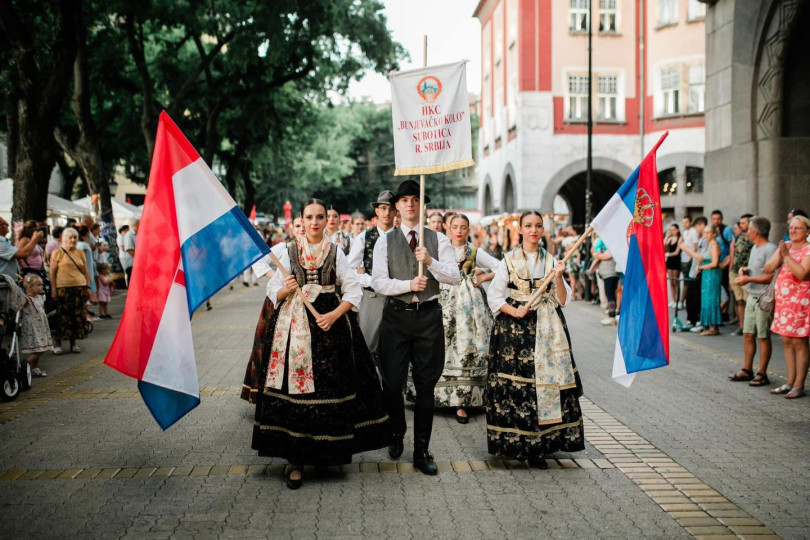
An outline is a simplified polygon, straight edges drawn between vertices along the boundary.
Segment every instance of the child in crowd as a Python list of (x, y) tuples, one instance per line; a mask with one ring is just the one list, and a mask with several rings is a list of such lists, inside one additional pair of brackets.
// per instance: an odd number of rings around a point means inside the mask
[(114, 283), (110, 276), (110, 266), (105, 263), (98, 263), (98, 269), (99, 275), (98, 279), (99, 287), (98, 291), (99, 309), (99, 319), (112, 319), (108, 312), (108, 304), (111, 298), (112, 287), (114, 287)]
[(48, 375), (39, 368), (39, 360), (42, 353), (52, 349), (52, 343), (51, 334), (44, 306), (45, 301), (43, 280), (37, 274), (27, 274), (23, 279), (26, 301), (21, 314), (20, 337), (20, 345), (21, 353), (29, 355), (27, 359), (32, 369), (32, 376), (37, 377), (44, 377)]

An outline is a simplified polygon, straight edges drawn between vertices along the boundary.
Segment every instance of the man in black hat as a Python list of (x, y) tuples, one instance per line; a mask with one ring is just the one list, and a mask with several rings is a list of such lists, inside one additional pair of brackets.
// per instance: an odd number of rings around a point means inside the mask
[(392, 204), (391, 200), (394, 196), (393, 191), (387, 190), (380, 193), (376, 201), (370, 204), (377, 218), (377, 226), (361, 233), (354, 238), (348, 258), (349, 266), (356, 269), (363, 292), (363, 298), (359, 307), (358, 322), (368, 347), (374, 359), (375, 363), (379, 368), (379, 331), (385, 299), (384, 295), (376, 293), (372, 287), (372, 272), (374, 248), (378, 238), (384, 235), (393, 228), (393, 221), (396, 211)]
[[(440, 379), (444, 364), (444, 335), (441, 307), (438, 300), (440, 283), (453, 285), (459, 282), (460, 276), (452, 247), (448, 238), (424, 227), (424, 247), (419, 247), (418, 228), (420, 216), (419, 184), (410, 180), (401, 183), (391, 201), (399, 212), (402, 220), (401, 226), (380, 237), (375, 246), (373, 256), (372, 284), (376, 292), (387, 296), (380, 326), (380, 369), (383, 381), (384, 397), (394, 433), (388, 454), (395, 460), (403, 453), (403, 440), (406, 429), (403, 390), (410, 364), (416, 393), (416, 403), (414, 415), (414, 464), (423, 474), (436, 475), (438, 470), (428, 447), (432, 430), (435, 383)], [(420, 262), (425, 265), (424, 275), (418, 276), (418, 266)]]

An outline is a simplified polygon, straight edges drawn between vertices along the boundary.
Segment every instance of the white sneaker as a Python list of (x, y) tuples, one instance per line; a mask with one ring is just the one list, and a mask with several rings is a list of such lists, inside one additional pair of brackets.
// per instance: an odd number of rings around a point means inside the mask
[(46, 377), (48, 373), (46, 373), (39, 368), (36, 368), (32, 370), (32, 376), (37, 377)]
[(609, 326), (616, 325), (618, 321), (614, 318), (608, 317), (602, 320), (601, 319), (600, 324), (604, 326)]
[(697, 325), (690, 329), (690, 332), (697, 333), (699, 333), (703, 331), (704, 329), (704, 327), (700, 325)]
[(671, 308), (674, 308), (676, 305), (677, 304), (673, 301), (672, 301), (667, 305)]
[(678, 302), (676, 305), (676, 309), (680, 310), (683, 309), (684, 309), (684, 305), (682, 303)]

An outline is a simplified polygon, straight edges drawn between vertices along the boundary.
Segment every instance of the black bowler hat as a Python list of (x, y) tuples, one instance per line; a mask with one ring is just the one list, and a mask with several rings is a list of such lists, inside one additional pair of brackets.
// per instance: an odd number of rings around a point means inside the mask
[(381, 205), (385, 204), (386, 205), (392, 205), (392, 200), (391, 200), (394, 196), (393, 192), (389, 190), (386, 190), (379, 193), (377, 201), (370, 203), (371, 208), (376, 208)]
[[(402, 196), (414, 196), (419, 197), (420, 193), (420, 184), (413, 180), (404, 180), (399, 186), (396, 193), (391, 199), (391, 204), (395, 204)], [(425, 194), (424, 201), (425, 204), (430, 203), (430, 198)]]

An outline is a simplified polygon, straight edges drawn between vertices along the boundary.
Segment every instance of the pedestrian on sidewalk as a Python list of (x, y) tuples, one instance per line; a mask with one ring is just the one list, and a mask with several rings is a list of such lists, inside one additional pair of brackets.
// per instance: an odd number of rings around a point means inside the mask
[[(766, 262), (772, 257), (777, 247), (768, 241), (771, 226), (770, 221), (763, 217), (752, 217), (751, 219), (745, 218), (746, 234), (751, 246), (747, 266), (738, 267), (734, 285), (746, 289), (746, 301), (744, 315), (740, 317), (744, 322), (743, 332), (744, 340), (744, 361), (741, 370), (728, 378), (733, 381), (750, 381), (749, 386), (762, 386), (770, 384), (767, 374), (767, 368), (770, 360), (772, 348), (770, 329), (774, 315), (759, 308), (759, 298), (773, 278), (773, 273), (764, 272)], [(760, 358), (759, 367), (755, 376), (753, 370), (753, 361), (757, 347), (757, 339), (759, 340)]]
[[(380, 332), (385, 338), (380, 342), (381, 370), (386, 407), (392, 421), (393, 437), (389, 446), (389, 454), (393, 460), (399, 458), (404, 448), (403, 438), (406, 431), (403, 391), (410, 365), (415, 391), (413, 463), (423, 474), (435, 475), (438, 471), (429, 447), (433, 423), (435, 386), (442, 373), (445, 359), (442, 308), (439, 302), (440, 284), (456, 285), (460, 277), (450, 240), (446, 236), (424, 227), (424, 247), (419, 247), (420, 185), (410, 179), (400, 183), (392, 201), (401, 215), (402, 225), (380, 237), (375, 245), (372, 281), (375, 291), (388, 297), (384, 306)], [(424, 275), (418, 276), (418, 263), (424, 264)], [(429, 197), (425, 196), (425, 203), (429, 203)]]
[[(740, 327), (731, 334), (737, 336), (744, 334), (744, 319), (749, 290), (745, 287), (738, 284), (737, 279), (740, 275), (739, 272), (741, 268), (747, 266), (749, 261), (751, 250), (753, 245), (747, 234), (750, 225), (750, 221), (753, 216), (752, 214), (745, 214), (740, 217), (739, 223), (740, 233), (736, 235), (731, 245), (730, 258), (731, 259), (729, 281), (739, 326)], [(770, 230), (770, 221), (768, 227)]]
[(683, 240), (678, 225), (674, 223), (669, 227), (664, 239), (665, 253), (665, 263), (667, 278), (669, 284), (670, 296), (672, 300), (669, 304), (669, 308), (676, 308), (678, 301), (678, 287), (680, 275), (681, 264), (680, 257)]
[(790, 243), (780, 242), (778, 249), (765, 266), (765, 272), (775, 272), (781, 264), (774, 288), (775, 308), (771, 331), (781, 335), (783, 344), (787, 371), (787, 384), (773, 390), (773, 394), (785, 394), (786, 399), (795, 399), (805, 395), (804, 385), (810, 362), (810, 350), (808, 346), (808, 336), (810, 336), (810, 243), (806, 240), (810, 229), (810, 219), (803, 216), (796, 216), (790, 222), (788, 232), (790, 236)]
[[(254, 334), (254, 340), (247, 366), (240, 397), (251, 404), (255, 404), (255, 400), (260, 387), (259, 375), (261, 368), (261, 362), (267, 341), (270, 323), (274, 310), (274, 305), (270, 298), (265, 296), (263, 304)], [(269, 256), (265, 256), (253, 265), (249, 270), (257, 276), (263, 276), (271, 278), (275, 275), (275, 266)], [(304, 236), (303, 219), (299, 213), (293, 220), (293, 241)], [(271, 252), (279, 259), (289, 248), (286, 243), (277, 243), (271, 248)]]
[[(319, 199), (310, 199), (304, 206), (302, 214), (306, 230), (305, 237), (288, 244), (279, 261), (288, 277), (279, 270), (267, 285), (267, 295), (276, 308), (270, 322), (264, 349), (259, 379), (262, 383), (262, 391), (257, 393), (252, 445), (259, 455), (286, 458), (292, 465), (285, 481), (289, 489), (301, 487), (303, 465), (328, 466), (350, 463), (353, 454), (385, 447), (390, 441), (390, 424), (383, 407), (380, 383), (352, 308), (359, 305), (362, 295), (355, 269), (350, 268), (344, 253), (323, 234), (327, 218), (327, 206)], [(319, 315), (315, 316), (305, 308), (302, 296), (307, 297)]]
[(603, 240), (599, 237), (594, 246), (594, 258), (599, 261), (597, 269), (598, 276), (604, 281), (604, 290), (607, 301), (607, 318), (601, 320), (600, 323), (605, 326), (614, 325), (618, 324), (617, 317), (617, 298), (616, 294), (620, 279), (616, 267), (616, 263)]
[(86, 303), (89, 296), (89, 287), (90, 277), (83, 250), (77, 249), (78, 233), (76, 229), (70, 227), (63, 229), (61, 247), (53, 252), (50, 263), (50, 274), (52, 290), (52, 297), (56, 304), (57, 310), (57, 331), (53, 353), (60, 356), (63, 352), (61, 345), (62, 340), (69, 340), (71, 353), (80, 353), (81, 349), (76, 345), (76, 341), (85, 338), (87, 334), (87, 312)]
[(380, 237), (388, 233), (393, 227), (393, 220), (396, 210), (393, 206), (391, 201), (394, 196), (393, 191), (386, 190), (379, 193), (376, 201), (369, 204), (374, 210), (377, 220), (377, 224), (374, 228), (363, 231), (354, 240), (348, 258), (350, 267), (356, 270), (363, 293), (363, 298), (359, 306), (358, 319), (360, 327), (367, 345), (375, 361), (375, 365), (379, 367), (379, 348), (380, 328), (386, 296), (375, 292), (372, 286), (373, 256), (376, 243)]
[[(534, 467), (548, 468), (544, 458), (558, 451), (572, 452), (584, 450), (584, 432), (582, 414), (578, 399), (582, 394), (582, 386), (571, 351), (570, 337), (561, 307), (569, 304), (571, 292), (563, 277), (565, 266), (538, 245), (543, 232), (543, 219), (539, 212), (529, 211), (520, 216), (521, 245), (509, 252), (498, 266), (488, 292), (489, 307), (496, 316), (490, 344), (487, 397), (487, 436), (489, 453), (525, 461)], [(554, 277), (548, 289), (530, 307), (526, 303), (545, 277), (552, 273)]]
[(25, 292), (26, 300), (21, 312), (20, 335), (20, 353), (27, 356), (27, 361), (30, 365), (33, 377), (46, 377), (47, 373), (39, 367), (39, 361), (42, 353), (52, 349), (52, 338), (45, 308), (44, 285), (42, 278), (36, 274), (27, 274), (23, 279), (23, 285)]
[(110, 265), (102, 262), (98, 264), (98, 319), (113, 319), (110, 315), (110, 301), (112, 298), (112, 292), (115, 287), (115, 283), (110, 276)]
[(714, 225), (707, 225), (703, 232), (706, 247), (701, 258), (701, 263), (697, 268), (697, 272), (701, 274), (701, 309), (700, 322), (704, 330), (700, 332), (700, 336), (714, 336), (719, 335), (719, 326), (722, 322), (721, 305), (722, 270), (720, 266), (720, 247), (716, 239), (718, 237), (717, 230)]
[[(451, 407), (456, 409), (456, 420), (462, 424), (467, 424), (469, 420), (466, 408), (485, 406), (485, 391), (490, 335), (493, 323), (493, 317), (488, 307), (480, 286), (494, 277), (494, 273), (476, 275), (476, 269), (481, 268), (494, 271), (501, 261), (476, 248), (469, 241), (469, 220), (464, 214), (457, 214), (452, 218), (448, 233), (461, 276), (457, 285), (440, 284), (440, 301), (443, 317), (445, 358), (443, 371), (434, 389), (434, 406), (444, 408)], [(413, 403), (416, 399), (416, 391), (413, 378), (408, 378), (406, 398)]]

